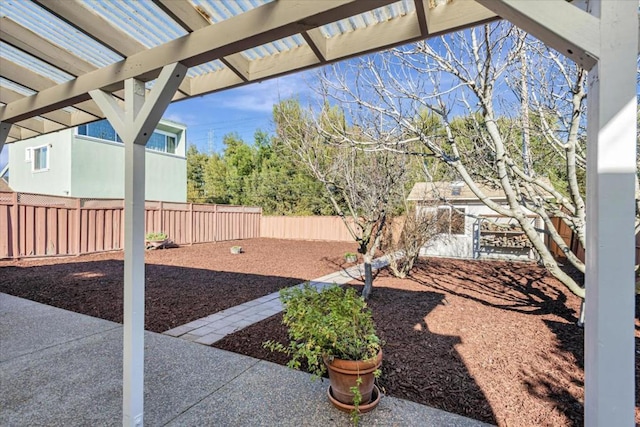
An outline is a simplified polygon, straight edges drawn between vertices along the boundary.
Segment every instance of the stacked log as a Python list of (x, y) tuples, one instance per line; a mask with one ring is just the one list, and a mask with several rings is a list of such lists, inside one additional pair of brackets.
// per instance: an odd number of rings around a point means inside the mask
[(528, 238), (523, 234), (518, 234), (511, 232), (503, 233), (495, 232), (493, 233), (482, 234), (480, 238), (480, 245), (490, 247), (513, 248), (531, 248), (532, 246)]
[(517, 225), (513, 224), (498, 224), (490, 222), (482, 221), (480, 227), (481, 231), (497, 232), (512, 231), (522, 232), (521, 228)]

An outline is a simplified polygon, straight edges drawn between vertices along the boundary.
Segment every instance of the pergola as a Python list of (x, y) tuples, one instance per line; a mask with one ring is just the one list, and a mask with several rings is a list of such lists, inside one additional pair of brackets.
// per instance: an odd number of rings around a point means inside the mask
[(259, 81), (502, 18), (507, 19), (589, 70), (588, 112), (586, 327), (585, 340), (585, 419), (587, 425), (633, 426), (635, 401), (634, 294), (636, 134), (636, 64), (638, 49), (638, 2), (629, 0), (342, 0), (89, 0), (3, 0), (0, 6), (0, 150), (9, 143), (107, 117), (125, 144), (125, 236), (123, 382), (123, 426), (143, 425), (144, 347), (144, 167), (145, 145), (168, 103)]

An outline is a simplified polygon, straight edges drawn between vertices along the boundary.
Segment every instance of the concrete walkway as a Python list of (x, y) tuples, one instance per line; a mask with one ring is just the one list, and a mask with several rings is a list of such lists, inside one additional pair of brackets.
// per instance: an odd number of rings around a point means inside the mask
[[(18, 298), (0, 293), (0, 426), (122, 426), (122, 325)], [(145, 403), (144, 422), (146, 426), (200, 427), (207, 426), (350, 426), (349, 416), (332, 407), (326, 396), (327, 382), (310, 382), (310, 375), (271, 363), (160, 334), (145, 332)], [(375, 410), (362, 416), (361, 426), (440, 426), (472, 427), (485, 425), (480, 422), (400, 399), (383, 397)]]
[[(226, 336), (272, 316), (282, 311), (282, 305), (279, 299), (279, 292), (275, 292), (265, 296), (193, 321), (164, 332), (167, 335), (206, 345), (210, 345), (220, 340)], [(308, 283), (318, 289), (335, 284), (345, 284), (362, 276), (364, 266), (360, 264), (345, 270), (338, 271), (313, 280)], [(372, 262), (372, 267), (374, 271), (387, 265), (389, 260), (385, 257), (379, 257)], [(304, 286), (303, 282), (296, 286)]]

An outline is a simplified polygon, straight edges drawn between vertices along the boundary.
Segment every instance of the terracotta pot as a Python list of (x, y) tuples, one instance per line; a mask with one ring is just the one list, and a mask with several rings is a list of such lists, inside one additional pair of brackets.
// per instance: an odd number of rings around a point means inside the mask
[[(362, 414), (370, 411), (376, 407), (380, 401), (381, 394), (377, 386), (374, 385), (371, 400), (366, 404), (360, 404), (358, 407), (358, 413)], [(333, 397), (333, 392), (330, 385), (327, 390), (327, 394), (330, 401), (336, 408), (344, 412), (351, 413), (356, 407), (352, 404), (346, 404), (339, 401)]]
[(323, 359), (328, 369), (331, 386), (331, 394), (334, 399), (342, 403), (349, 405), (353, 405), (353, 394), (350, 389), (356, 386), (358, 377), (362, 377), (362, 382), (359, 387), (360, 393), (362, 397), (360, 404), (365, 405), (371, 402), (375, 379), (374, 372), (381, 366), (382, 360), (382, 351), (380, 351), (375, 359), (366, 361), (352, 361), (333, 358), (330, 362), (327, 358)]

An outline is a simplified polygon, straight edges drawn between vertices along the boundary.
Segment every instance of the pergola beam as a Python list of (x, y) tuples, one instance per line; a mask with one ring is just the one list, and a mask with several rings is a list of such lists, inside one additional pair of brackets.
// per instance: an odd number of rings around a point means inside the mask
[(114, 26), (106, 19), (87, 8), (83, 2), (76, 0), (67, 0), (63, 1), (55, 0), (33, 0), (51, 13), (79, 30), (88, 36), (117, 53), (121, 56), (126, 57), (146, 49), (144, 45), (118, 28)]
[(42, 134), (46, 133), (53, 132), (66, 128), (66, 126), (52, 121), (41, 118), (39, 121), (37, 118), (32, 118), (17, 122), (14, 124), (37, 133), (38, 134)]
[[(272, 2), (164, 44), (132, 55), (124, 60), (93, 72), (82, 75), (73, 80), (42, 91), (23, 100), (17, 101), (0, 108), (0, 120), (12, 122), (21, 120), (88, 99), (90, 90), (101, 89), (110, 92), (121, 89), (123, 81), (130, 78), (146, 81), (154, 79), (165, 64), (179, 62), (188, 67), (194, 66), (227, 56), (313, 28), (378, 7), (393, 3), (394, 0), (327, 0), (292, 3), (286, 2)], [(64, 2), (52, 2), (56, 5)]]
[(429, 0), (422, 0), (423, 4), (423, 9), (426, 15), (426, 25), (430, 35), (446, 33), (473, 25), (477, 25), (481, 23), (490, 21), (498, 18), (495, 13), (473, 0), (464, 0), (460, 1), (444, 2), (433, 7)]
[(326, 59), (323, 52), (326, 52), (326, 39), (319, 28), (317, 28), (301, 33), (304, 39), (315, 54), (320, 64), (321, 63), (326, 63)]
[(5, 16), (0, 19), (0, 39), (13, 46), (49, 64), (74, 76), (82, 75), (88, 72), (94, 71), (97, 67), (53, 43), (39, 36), (30, 30), (22, 26), (9, 18)]
[[(55, 110), (51, 112), (40, 115), (42, 117), (65, 126), (67, 127), (71, 127), (91, 121), (96, 120), (96, 117), (82, 111), (78, 110), (72, 113), (62, 110)], [(6, 104), (23, 98), (26, 96), (5, 87), (0, 87), (0, 102)]]
[(422, 36), (427, 37), (429, 33), (426, 17), (426, 10), (429, 6), (424, 3), (429, 0), (414, 0), (414, 6), (416, 10), (417, 17), (420, 30)]
[(600, 36), (601, 28), (599, 19), (565, 0), (476, 0), (477, 2), (531, 34), (569, 58), (586, 69), (590, 69), (596, 62), (600, 55)]
[(246, 58), (240, 53), (237, 53), (220, 59), (225, 65), (241, 79), (245, 82), (250, 81), (250, 74), (249, 70), (250, 66), (250, 61)]
[(206, 18), (196, 8), (201, 6), (194, 7), (190, 2), (178, 2), (174, 0), (152, 0), (154, 4), (166, 13), (184, 29), (188, 32), (192, 32), (211, 25), (211, 22)]
[(387, 22), (382, 27), (374, 26), (363, 28), (358, 31), (349, 32), (341, 34), (326, 40), (323, 56), (329, 61), (334, 61), (365, 53), (374, 51), (423, 38), (416, 12), (413, 12), (408, 14)]

